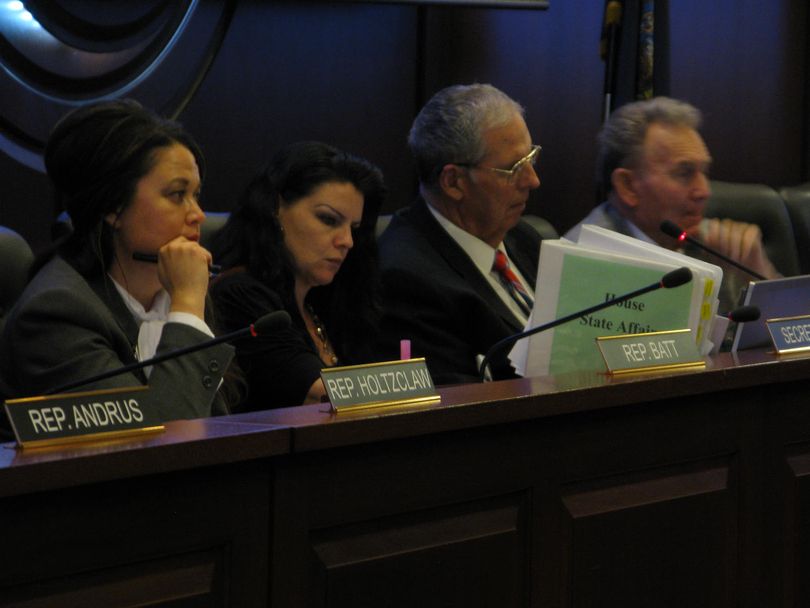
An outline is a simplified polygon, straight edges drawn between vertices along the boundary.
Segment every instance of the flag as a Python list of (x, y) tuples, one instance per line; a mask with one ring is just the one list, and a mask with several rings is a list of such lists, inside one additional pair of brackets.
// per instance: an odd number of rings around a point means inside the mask
[[(669, 94), (669, 57), (668, 0), (605, 0), (605, 6), (600, 51), (606, 63), (605, 96), (610, 104), (605, 113), (630, 101)], [(617, 12), (620, 20), (617, 28), (610, 19), (615, 19)], [(611, 45), (611, 34), (616, 38)]]
[(655, 95), (654, 76), (655, 21), (655, 0), (643, 0), (639, 17), (639, 40), (637, 66), (636, 99), (650, 99)]

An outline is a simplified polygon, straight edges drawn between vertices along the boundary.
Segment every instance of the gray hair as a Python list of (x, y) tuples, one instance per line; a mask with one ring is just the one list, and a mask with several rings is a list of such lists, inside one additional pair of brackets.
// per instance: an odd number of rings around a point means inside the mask
[(653, 99), (629, 103), (621, 107), (612, 114), (598, 135), (598, 178), (608, 192), (611, 188), (611, 177), (614, 170), (620, 167), (631, 167), (637, 164), (641, 158), (643, 145), (647, 131), (652, 124), (660, 124), (676, 127), (685, 127), (697, 130), (700, 126), (702, 118), (700, 111), (689, 103), (666, 97), (657, 97)]
[(408, 143), (416, 161), (420, 183), (429, 187), (435, 186), (442, 168), (449, 163), (477, 164), (487, 153), (482, 136), (486, 130), (506, 125), (516, 114), (523, 116), (524, 107), (490, 84), (452, 85), (441, 90), (428, 101), (416, 117), (409, 134)]

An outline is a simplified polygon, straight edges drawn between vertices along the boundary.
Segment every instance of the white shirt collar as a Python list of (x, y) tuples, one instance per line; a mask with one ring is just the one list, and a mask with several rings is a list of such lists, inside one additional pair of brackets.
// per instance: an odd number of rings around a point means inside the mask
[(467, 254), (482, 274), (486, 276), (492, 271), (496, 249), (506, 253), (503, 243), (500, 243), (498, 247), (494, 248), (480, 239), (467, 232), (452, 222), (435, 209), (429, 204), (426, 205), (434, 217), (451, 237)]
[[(171, 300), (167, 290), (161, 289), (155, 296), (152, 307), (149, 311), (145, 310), (141, 303), (134, 298), (124, 287), (119, 284), (110, 276), (113, 283), (136, 322), (139, 328), (138, 341), (135, 352), (136, 358), (141, 361), (151, 358), (155, 355), (161, 338), (164, 325), (168, 322), (181, 323), (195, 328), (208, 336), (213, 338), (213, 333), (204, 321), (193, 314), (185, 312), (170, 312)], [(144, 369), (145, 374), (149, 377), (153, 368), (149, 366)]]
[(151, 309), (147, 311), (140, 302), (136, 299), (110, 275), (112, 281), (128, 309), (139, 324), (144, 321), (161, 320), (165, 321), (168, 317), (171, 301), (168, 292), (162, 289), (158, 293), (155, 298)]

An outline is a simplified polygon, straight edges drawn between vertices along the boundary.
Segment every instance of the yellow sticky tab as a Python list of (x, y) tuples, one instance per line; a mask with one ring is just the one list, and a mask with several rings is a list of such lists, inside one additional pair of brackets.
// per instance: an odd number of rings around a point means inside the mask
[(711, 316), (711, 306), (707, 303), (705, 303), (701, 305), (701, 314), (700, 312), (701, 319), (708, 320)]

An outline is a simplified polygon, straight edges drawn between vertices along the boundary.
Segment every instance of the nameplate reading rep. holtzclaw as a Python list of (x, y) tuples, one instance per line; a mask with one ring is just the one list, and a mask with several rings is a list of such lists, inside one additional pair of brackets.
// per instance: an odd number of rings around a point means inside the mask
[(78, 442), (102, 440), (157, 432), (165, 429), (150, 402), (151, 394), (147, 386), (70, 393), (6, 400), (5, 408), (19, 446), (24, 448), (52, 446)]
[(413, 359), (343, 367), (326, 368), (321, 371), (321, 376), (334, 412), (371, 408), (435, 403), (441, 401), (423, 358)]

